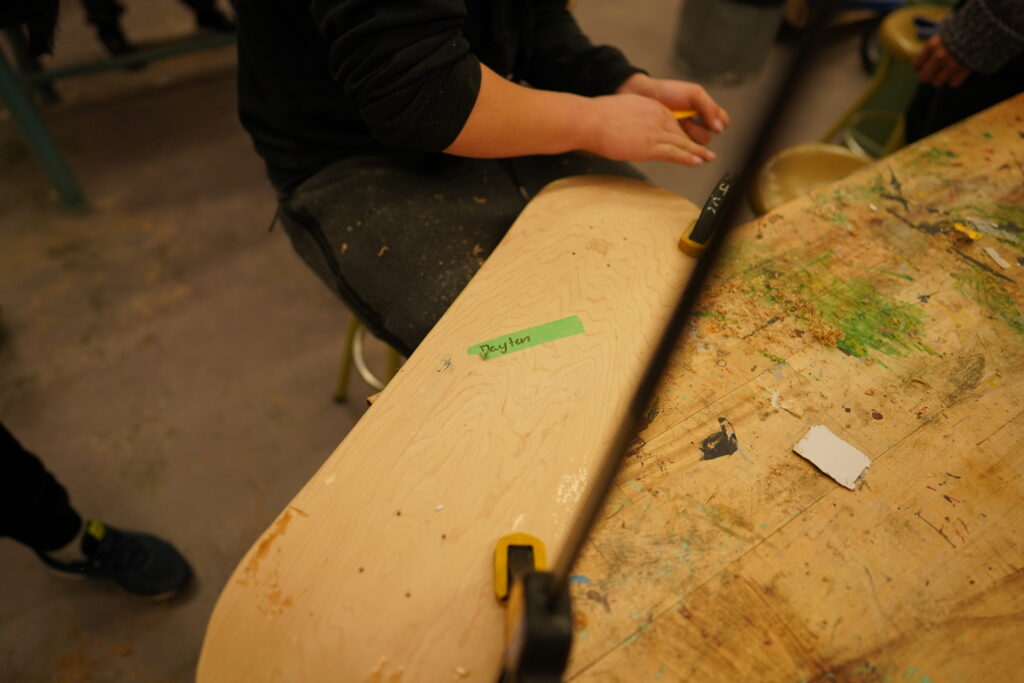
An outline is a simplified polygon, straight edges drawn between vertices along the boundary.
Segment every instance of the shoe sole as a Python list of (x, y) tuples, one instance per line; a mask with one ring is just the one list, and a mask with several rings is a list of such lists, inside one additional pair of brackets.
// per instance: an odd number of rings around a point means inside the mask
[(119, 589), (123, 592), (135, 598), (151, 602), (160, 602), (169, 600), (183, 592), (187, 586), (177, 590), (172, 590), (152, 595), (142, 595), (126, 589), (115, 581), (104, 577), (93, 577), (83, 574), (61, 571), (47, 565), (47, 571), (55, 577), (66, 581), (77, 582), (89, 580), (102, 580), (111, 582)]

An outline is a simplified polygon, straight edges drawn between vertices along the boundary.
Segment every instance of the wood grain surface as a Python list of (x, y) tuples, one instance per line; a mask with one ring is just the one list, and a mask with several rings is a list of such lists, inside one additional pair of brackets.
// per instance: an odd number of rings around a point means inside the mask
[[(494, 681), (498, 675), (504, 615), (493, 594), (492, 553), (498, 538), (518, 530), (544, 539), (550, 556), (556, 556), (596, 461), (601, 457), (693, 263), (674, 246), (683, 229), (697, 214), (697, 207), (669, 192), (634, 180), (590, 177), (558, 181), (536, 196), (464, 292), (330, 458), (247, 553), (222, 592), (208, 627), (199, 666), (198, 681)], [(576, 315), (585, 332), (485, 360), (466, 354), (471, 346), (498, 337), (524, 338), (511, 333)]]
[[(700, 308), (606, 508), (607, 514), (586, 548), (572, 585), (576, 638), (569, 676), (573, 680), (943, 681), (1021, 680), (1024, 650), (1024, 289), (1024, 96), (1019, 96), (734, 231), (726, 259)], [(846, 490), (791, 451), (793, 445), (815, 424), (824, 424), (873, 460), (855, 491)], [(984, 249), (991, 248), (1011, 267), (1003, 269)]]

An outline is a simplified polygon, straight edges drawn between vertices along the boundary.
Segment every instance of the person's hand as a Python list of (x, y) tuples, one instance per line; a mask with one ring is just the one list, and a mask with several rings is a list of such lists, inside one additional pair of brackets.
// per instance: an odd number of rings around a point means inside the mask
[(713, 100), (703, 87), (694, 83), (669, 79), (656, 79), (638, 72), (625, 81), (616, 92), (642, 95), (656, 100), (670, 110), (696, 110), (700, 117), (700, 123), (690, 119), (682, 120), (677, 123), (691, 139), (701, 145), (706, 145), (710, 141), (712, 133), (720, 133), (725, 131), (730, 122), (729, 114)]
[(693, 166), (715, 159), (715, 154), (693, 140), (685, 134), (670, 110), (658, 101), (649, 97), (633, 94), (616, 94), (593, 98), (590, 102), (590, 123), (585, 150), (606, 158), (623, 161), (641, 161), (658, 160)]
[(943, 42), (940, 35), (935, 34), (925, 44), (921, 52), (914, 61), (913, 65), (920, 81), (937, 88), (948, 87), (954, 88), (959, 87), (970, 74), (971, 70), (950, 53)]

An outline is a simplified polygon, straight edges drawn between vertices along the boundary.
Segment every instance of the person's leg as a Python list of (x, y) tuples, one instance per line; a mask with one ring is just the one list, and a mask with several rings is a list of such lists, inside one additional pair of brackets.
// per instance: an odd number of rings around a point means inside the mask
[(306, 181), (281, 201), (281, 220), (297, 252), (331, 289), (340, 296), (373, 334), (406, 355), (411, 354), (494, 249), (529, 199), (551, 181), (567, 176), (597, 173), (643, 178), (631, 165), (577, 154), (493, 160), (468, 159), (445, 155), (404, 153), (355, 157), (337, 161)]
[(111, 579), (127, 591), (151, 598), (171, 597), (181, 591), (190, 580), (191, 571), (186, 561), (170, 544), (154, 536), (115, 529), (95, 520), (84, 521), (71, 506), (66, 491), (44, 467), (39, 459), (27, 450), (0, 423), (0, 537), (7, 536), (33, 549), (41, 560), (55, 570), (70, 575)]
[(66, 491), (43, 466), (39, 459), (29, 452), (0, 424), (0, 523), (0, 536), (8, 536), (32, 548), (43, 552), (55, 550), (66, 545), (76, 537), (82, 527), (82, 519), (70, 505)]
[(187, 6), (192, 9), (195, 14), (197, 25), (202, 28), (214, 31), (225, 32), (231, 32), (236, 30), (236, 24), (217, 7), (215, 0), (180, 0)]
[(127, 54), (135, 50), (125, 36), (120, 22), (120, 18), (124, 11), (124, 7), (116, 0), (82, 0), (87, 20), (94, 28), (99, 39), (111, 55), (116, 56)]
[(998, 72), (991, 75), (971, 74), (959, 88), (934, 88), (923, 84), (918, 86), (906, 113), (906, 137), (908, 144), (969, 117), (1023, 91), (1024, 87), (1024, 54), (1009, 62)]

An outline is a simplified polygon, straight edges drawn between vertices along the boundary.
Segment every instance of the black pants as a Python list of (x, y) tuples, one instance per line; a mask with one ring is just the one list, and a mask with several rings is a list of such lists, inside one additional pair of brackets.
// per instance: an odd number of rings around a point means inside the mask
[(497, 245), (532, 196), (553, 180), (573, 175), (600, 174), (645, 178), (629, 164), (574, 153), (509, 159), (468, 159), (447, 155), (403, 152), (346, 158), (329, 165), (281, 199), (281, 220), (298, 254), (376, 336), (407, 356), (416, 348)]
[(993, 75), (971, 74), (959, 88), (935, 88), (922, 84), (918, 86), (906, 113), (906, 140), (911, 143), (971, 116), (1024, 91), (1024, 55), (1019, 55)]
[(12, 435), (0, 423), (0, 536), (8, 536), (39, 551), (48, 551), (62, 547), (72, 540), (79, 531), (82, 520), (70, 505), (66, 491), (43, 466), (39, 459), (24, 449)]

